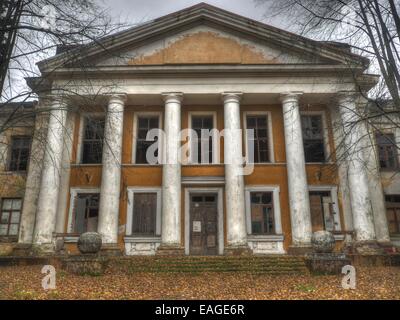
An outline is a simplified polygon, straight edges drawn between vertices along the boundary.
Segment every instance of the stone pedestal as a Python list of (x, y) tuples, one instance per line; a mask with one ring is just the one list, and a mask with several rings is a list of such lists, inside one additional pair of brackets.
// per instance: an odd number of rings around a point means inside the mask
[(156, 252), (156, 255), (161, 256), (184, 256), (185, 254), (184, 248), (180, 246), (173, 246), (165, 245), (161, 244), (158, 248)]
[(307, 267), (311, 273), (316, 274), (341, 274), (343, 267), (347, 265), (351, 265), (351, 261), (345, 254), (327, 253), (308, 253), (305, 259)]
[(249, 256), (253, 254), (252, 250), (247, 246), (226, 246), (224, 250), (224, 255), (227, 256)]
[(88, 255), (76, 256), (72, 256), (62, 260), (62, 268), (68, 272), (74, 274), (83, 276), (85, 275), (96, 276), (103, 275), (107, 267), (108, 263), (108, 258), (100, 256), (96, 254), (86, 254)]

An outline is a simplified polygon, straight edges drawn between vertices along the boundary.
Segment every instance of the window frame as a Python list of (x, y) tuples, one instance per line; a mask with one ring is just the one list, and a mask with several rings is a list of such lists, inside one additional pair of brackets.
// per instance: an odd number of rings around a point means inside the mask
[[(381, 171), (391, 172), (400, 170), (400, 164), (399, 157), (400, 153), (398, 152), (398, 148), (396, 147), (397, 143), (396, 135), (394, 132), (388, 131), (381, 131), (379, 132), (375, 132), (374, 135), (375, 142), (377, 155), (378, 166)], [(391, 135), (393, 136), (394, 144), (394, 153), (395, 167), (386, 168), (382, 168), (380, 164), (380, 145), (378, 144), (377, 137), (378, 135), (387, 136), (387, 135)]]
[[(323, 134), (322, 132), (323, 139), (325, 158), (326, 159), (322, 162), (307, 162), (305, 159), (305, 164), (327, 164), (331, 162), (332, 161), (329, 161), (331, 154), (330, 146), (329, 141), (329, 134), (327, 122), (326, 111), (322, 110), (319, 111), (300, 111), (300, 117), (303, 116), (316, 116), (320, 115), (321, 116), (322, 126)], [(302, 130), (303, 150), (304, 148), (304, 141), (303, 132)], [(301, 128), (303, 131), (302, 127)]]
[[(76, 163), (82, 165), (86, 165), (90, 166), (97, 165), (102, 165), (102, 162), (98, 163), (82, 163), (83, 155), (83, 143), (85, 131), (86, 121), (86, 119), (90, 117), (93, 118), (104, 118), (105, 121), (106, 114), (101, 112), (83, 112), (85, 113), (81, 113), (80, 117), (79, 130), (79, 136), (77, 150), (77, 156)], [(102, 147), (103, 149), (104, 145), (104, 143)]]
[(332, 201), (332, 207), (334, 211), (333, 217), (334, 217), (335, 228), (335, 232), (342, 232), (342, 230), (340, 212), (338, 200), (338, 187), (334, 185), (309, 185), (308, 187), (308, 191), (311, 192), (330, 192), (331, 197)]
[[(131, 160), (132, 164), (139, 166), (157, 166), (161, 165), (161, 163), (157, 164), (142, 164), (136, 163), (136, 153), (137, 141), (138, 127), (138, 122), (140, 117), (151, 117), (158, 116), (159, 128), (161, 131), (163, 128), (163, 114), (162, 112), (154, 111), (155, 112), (151, 111), (148, 112), (134, 112), (133, 120), (132, 141), (132, 151)], [(159, 142), (160, 144), (158, 153), (160, 161), (162, 158), (162, 137), (159, 137)]]
[[(8, 154), (7, 167), (7, 172), (27, 172), (29, 168), (30, 157), (31, 153), (32, 143), (32, 139), (33, 139), (31, 135), (21, 134), (17, 134), (15, 135), (11, 135), (9, 139), (10, 139), (10, 145)], [(29, 149), (27, 158), (27, 162), (25, 170), (11, 170), (11, 166), (13, 149), (13, 140), (16, 138), (25, 138), (29, 139)]]
[[(280, 186), (264, 185), (262, 186), (246, 186), (245, 189), (246, 226), (248, 236), (260, 238), (272, 238), (283, 235), (281, 218), (280, 197)], [(268, 192), (272, 193), (272, 201), (274, 216), (274, 220), (275, 224), (274, 226), (275, 230), (275, 234), (252, 234), (251, 213), (251, 192)]]
[(266, 116), (267, 118), (267, 123), (268, 129), (267, 127), (268, 135), (268, 145), (269, 161), (267, 162), (262, 162), (252, 163), (250, 164), (259, 165), (266, 164), (275, 163), (275, 159), (273, 137), (272, 119), (272, 115), (271, 111), (244, 111), (243, 114), (244, 141), (245, 159), (246, 163), (250, 163), (248, 159), (248, 148), (247, 125), (247, 116)]
[[(5, 197), (6, 198), (1, 198), (0, 203), (0, 220), (4, 211), (9, 212), (10, 216), (9, 215), (9, 220), (7, 224), (7, 234), (5, 235), (0, 235), (0, 238), (13, 239), (17, 240), (19, 236), (21, 221), (22, 212), (23, 204), (23, 198), (19, 198)], [(3, 210), (3, 204), (4, 200), (20, 200), (21, 205), (19, 210), (13, 210), (11, 206), (11, 210)], [(18, 223), (11, 223), (11, 220), (12, 215), (13, 211), (20, 211), (19, 212), (19, 219)], [(18, 226), (17, 234), (15, 235), (11, 235), (9, 234), (10, 226), (12, 224), (17, 224)]]
[[(212, 137), (212, 161), (213, 162), (204, 164), (200, 163), (197, 163), (193, 161), (193, 156), (191, 152), (192, 144), (192, 139), (190, 136), (190, 145), (188, 146), (190, 151), (190, 158), (189, 156), (187, 165), (204, 166), (218, 164), (220, 163), (220, 155), (219, 140), (220, 136), (219, 135), (215, 135), (213, 136)], [(213, 130), (218, 130), (217, 125), (217, 112), (215, 111), (189, 111), (188, 114), (188, 129), (192, 131), (192, 120), (193, 116), (212, 116), (213, 118)]]
[(73, 222), (73, 218), (75, 199), (78, 194), (96, 194), (98, 193), (101, 197), (100, 192), (100, 188), (71, 188), (70, 191), (70, 195), (69, 210), (68, 214), (67, 233), (76, 235), (73, 231), (73, 226), (74, 228)]
[[(162, 206), (161, 199), (161, 187), (128, 187), (127, 190), (128, 199), (127, 208), (126, 222), (125, 233), (125, 237), (134, 238), (155, 238), (161, 237), (161, 204)], [(135, 193), (156, 193), (157, 204), (156, 205), (156, 222), (155, 235), (151, 235), (145, 236), (147, 235), (132, 234), (133, 213), (134, 207), (134, 197)]]

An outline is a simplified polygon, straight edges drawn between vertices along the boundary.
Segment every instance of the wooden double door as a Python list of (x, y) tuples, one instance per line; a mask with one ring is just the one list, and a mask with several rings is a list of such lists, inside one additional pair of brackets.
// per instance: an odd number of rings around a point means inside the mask
[(211, 193), (203, 194), (194, 193), (190, 195), (190, 255), (218, 255), (218, 194)]

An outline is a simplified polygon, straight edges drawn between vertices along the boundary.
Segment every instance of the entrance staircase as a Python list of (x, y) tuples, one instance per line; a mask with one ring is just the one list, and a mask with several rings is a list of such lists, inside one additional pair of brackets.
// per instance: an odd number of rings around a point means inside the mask
[(216, 272), (243, 272), (255, 274), (283, 275), (294, 274), (307, 274), (308, 270), (305, 264), (304, 258), (299, 256), (283, 256), (270, 255), (266, 256), (189, 256), (139, 257), (127, 257), (110, 260), (109, 267), (118, 269), (123, 272), (129, 273), (142, 272), (152, 272), (156, 273), (160, 272), (169, 273), (193, 273)]

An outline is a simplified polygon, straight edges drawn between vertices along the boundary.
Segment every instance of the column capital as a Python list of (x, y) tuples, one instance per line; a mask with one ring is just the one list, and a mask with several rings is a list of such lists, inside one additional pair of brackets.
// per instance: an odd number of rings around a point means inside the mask
[(303, 92), (299, 92), (301, 91), (297, 92), (284, 92), (280, 94), (280, 100), (282, 103), (297, 102), (298, 102), (301, 95), (303, 95)]
[(241, 92), (224, 92), (221, 94), (223, 102), (225, 103), (230, 102), (234, 102), (238, 103), (240, 102), (243, 95), (243, 93)]
[(181, 103), (183, 99), (183, 93), (181, 92), (163, 92), (161, 94), (165, 103)]
[(121, 104), (124, 105), (127, 100), (127, 94), (123, 93), (112, 93), (108, 95), (109, 97), (109, 103), (117, 104)]

